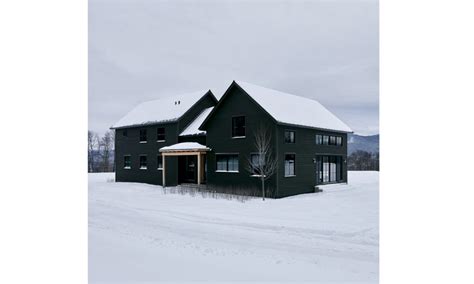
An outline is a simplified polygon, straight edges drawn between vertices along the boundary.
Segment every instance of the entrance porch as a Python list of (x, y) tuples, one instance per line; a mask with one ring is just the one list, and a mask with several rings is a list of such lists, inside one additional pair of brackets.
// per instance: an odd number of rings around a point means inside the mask
[(184, 142), (164, 147), (159, 150), (162, 157), (162, 179), (163, 187), (167, 186), (165, 178), (166, 174), (166, 157), (171, 156), (178, 156), (178, 183), (196, 183), (199, 185), (205, 182), (206, 152), (211, 150), (210, 148), (195, 142)]

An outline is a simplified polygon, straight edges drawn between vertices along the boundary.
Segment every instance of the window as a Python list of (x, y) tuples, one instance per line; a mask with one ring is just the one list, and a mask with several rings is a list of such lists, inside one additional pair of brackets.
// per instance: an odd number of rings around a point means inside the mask
[(218, 172), (237, 172), (239, 171), (239, 167), (238, 154), (216, 154), (217, 167), (216, 168)]
[(264, 157), (263, 155), (261, 159), (260, 157), (262, 156), (259, 154), (250, 154), (250, 160), (252, 172), (252, 175), (261, 175), (260, 171), (262, 166), (266, 165), (265, 164), (265, 160), (262, 158)]
[(161, 127), (160, 127), (158, 128), (157, 129), (157, 141), (161, 142), (165, 141), (165, 128)]
[(336, 145), (338, 146), (342, 146), (342, 137), (338, 136), (336, 139)]
[(343, 180), (343, 170), (342, 166), (343, 160), (342, 156), (316, 156), (316, 184), (322, 184), (332, 182), (337, 182)]
[(330, 136), (329, 141), (329, 145), (336, 145), (336, 137), (334, 136)]
[(295, 154), (285, 154), (285, 164), (284, 166), (285, 170), (285, 174), (284, 172), (285, 177), (295, 176)]
[(295, 143), (295, 131), (287, 131), (289, 130), (285, 131), (285, 143)]
[(157, 155), (157, 168), (158, 170), (162, 170), (163, 167), (162, 162), (162, 157), (161, 155)]
[(316, 135), (316, 144), (318, 145), (322, 145), (323, 143), (323, 139), (322, 135)]
[(146, 129), (142, 129), (141, 128), (140, 133), (139, 139), (140, 143), (146, 143), (147, 141), (147, 131)]
[(122, 131), (122, 133), (124, 137), (128, 137), (128, 133), (127, 129), (126, 129)]
[(323, 174), (323, 182), (325, 183), (329, 181), (329, 157), (327, 156), (323, 156), (323, 170), (322, 168)]
[(328, 145), (329, 143), (329, 136), (325, 135), (323, 137), (323, 145)]
[(232, 117), (232, 137), (245, 137), (245, 116), (239, 116), (237, 117)]
[(124, 169), (131, 169), (131, 157), (129, 155), (125, 155), (127, 156), (124, 156)]
[(140, 169), (147, 169), (147, 156), (145, 155), (140, 155)]

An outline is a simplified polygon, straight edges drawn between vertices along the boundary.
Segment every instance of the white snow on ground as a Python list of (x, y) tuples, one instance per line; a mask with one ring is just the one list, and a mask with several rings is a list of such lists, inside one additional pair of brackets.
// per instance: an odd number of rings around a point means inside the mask
[(324, 187), (324, 192), (273, 200), (252, 199), (243, 203), (235, 200), (204, 198), (199, 195), (195, 196), (165, 193), (160, 186), (132, 183), (112, 183), (113, 174), (89, 174), (89, 282), (130, 283), (165, 281), (211, 281), (218, 283), (233, 281), (313, 282), (378, 283), (379, 242), (378, 209), (378, 172), (349, 172), (349, 185), (333, 185)]

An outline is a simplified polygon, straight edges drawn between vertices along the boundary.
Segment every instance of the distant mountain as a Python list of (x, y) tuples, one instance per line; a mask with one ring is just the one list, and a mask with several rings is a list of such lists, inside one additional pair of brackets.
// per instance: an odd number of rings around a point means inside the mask
[(375, 135), (368, 136), (364, 136), (355, 134), (348, 134), (348, 155), (358, 150), (360, 150), (370, 152), (378, 152), (379, 150), (379, 134)]

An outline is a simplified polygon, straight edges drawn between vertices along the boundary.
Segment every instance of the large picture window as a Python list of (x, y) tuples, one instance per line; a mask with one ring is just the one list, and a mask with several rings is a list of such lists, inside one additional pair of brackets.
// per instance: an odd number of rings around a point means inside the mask
[(147, 156), (145, 155), (140, 155), (140, 169), (147, 169)]
[(284, 173), (285, 177), (288, 177), (295, 176), (295, 154), (285, 154), (285, 161), (284, 168), (285, 172)]
[(216, 154), (216, 171), (221, 172), (238, 172), (239, 170), (239, 165), (238, 154)]
[(140, 133), (139, 139), (140, 143), (146, 143), (147, 141), (147, 131), (146, 129), (142, 129), (141, 128)]
[(343, 179), (342, 166), (342, 160), (343, 162), (342, 156), (316, 156), (316, 184), (320, 184), (340, 181)]
[(245, 116), (238, 116), (232, 118), (232, 137), (245, 137), (246, 133), (245, 132)]
[(157, 128), (157, 141), (160, 142), (164, 142), (165, 140), (165, 129), (164, 127), (161, 127)]

